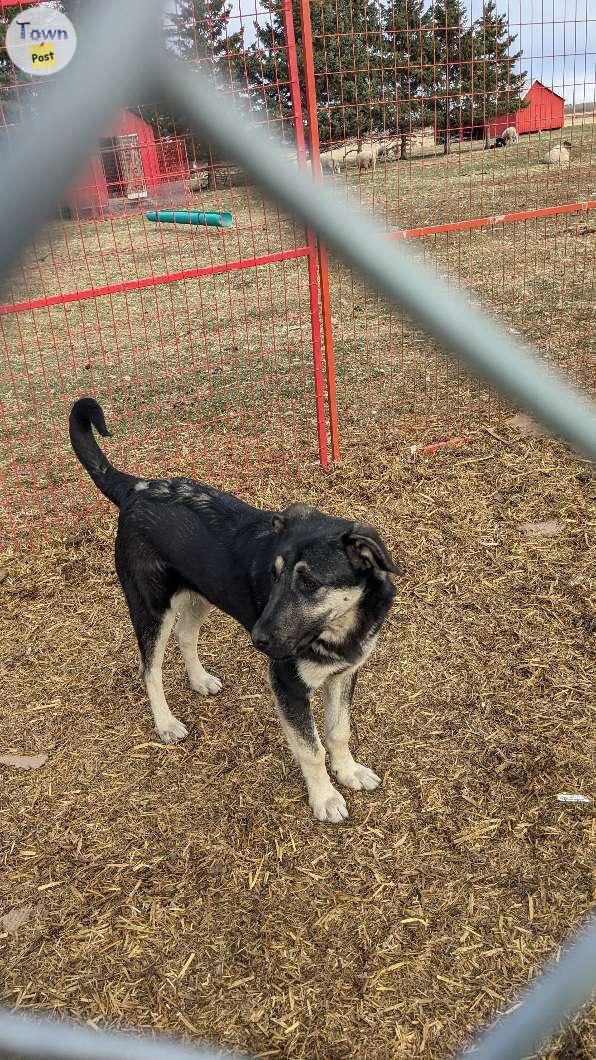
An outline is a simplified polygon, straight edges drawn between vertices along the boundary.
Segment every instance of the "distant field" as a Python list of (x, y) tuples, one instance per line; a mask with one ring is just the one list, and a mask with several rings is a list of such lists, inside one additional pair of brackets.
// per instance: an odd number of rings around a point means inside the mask
[(575, 114), (565, 114), (565, 126), (575, 126), (585, 124), (593, 124), (596, 112), (594, 110), (590, 110)]

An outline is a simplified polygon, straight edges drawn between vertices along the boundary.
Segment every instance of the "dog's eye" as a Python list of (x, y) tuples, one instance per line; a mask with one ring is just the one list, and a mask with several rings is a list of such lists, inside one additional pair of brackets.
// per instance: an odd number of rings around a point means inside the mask
[(300, 567), (296, 571), (296, 582), (299, 589), (304, 592), (313, 593), (320, 588), (320, 582), (312, 575), (308, 569)]

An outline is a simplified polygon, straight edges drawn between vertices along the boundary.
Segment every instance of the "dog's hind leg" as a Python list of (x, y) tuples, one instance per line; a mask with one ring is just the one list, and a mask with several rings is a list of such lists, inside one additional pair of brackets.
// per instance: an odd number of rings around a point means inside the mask
[(131, 614), (139, 645), (142, 661), (144, 681), (156, 728), (161, 740), (166, 743), (179, 741), (188, 735), (188, 731), (183, 723), (173, 715), (166, 701), (163, 686), (162, 668), (166, 647), (176, 619), (177, 609), (171, 603), (159, 620), (140, 609)]
[(350, 730), (350, 712), (356, 680), (357, 671), (332, 675), (323, 687), (323, 697), (325, 709), (325, 743), (330, 756), (331, 768), (340, 783), (353, 790), (374, 790), (380, 782), (380, 778), (369, 768), (355, 761), (349, 748)]
[(185, 594), (181, 604), (180, 614), (176, 628), (176, 636), (183, 655), (185, 664), (191, 687), (195, 691), (203, 695), (215, 695), (222, 691), (222, 682), (216, 677), (207, 672), (198, 658), (197, 645), (199, 631), (208, 613), (211, 609), (211, 605), (200, 594), (190, 593)]
[(167, 704), (163, 688), (162, 668), (166, 647), (175, 622), (177, 611), (175, 604), (176, 598), (172, 599), (158, 559), (143, 542), (124, 534), (119, 530), (116, 540), (115, 556), (117, 573), (123, 589), (139, 648), (139, 670), (145, 684), (158, 734), (164, 742), (174, 742), (187, 736), (187, 729), (172, 713)]

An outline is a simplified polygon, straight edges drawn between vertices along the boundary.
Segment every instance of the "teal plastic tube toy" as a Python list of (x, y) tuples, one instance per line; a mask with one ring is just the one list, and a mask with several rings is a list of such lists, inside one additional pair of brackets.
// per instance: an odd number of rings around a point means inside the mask
[(229, 212), (209, 212), (180, 210), (176, 211), (163, 210), (161, 211), (150, 211), (146, 213), (147, 220), (155, 222), (198, 225), (228, 228), (233, 225), (233, 215)]

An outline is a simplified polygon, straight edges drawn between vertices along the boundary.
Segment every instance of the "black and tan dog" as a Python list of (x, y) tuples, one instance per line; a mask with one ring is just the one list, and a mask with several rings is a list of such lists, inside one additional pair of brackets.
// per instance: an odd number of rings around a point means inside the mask
[(256, 509), (229, 494), (186, 478), (143, 480), (114, 468), (97, 445), (91, 426), (102, 436), (109, 436), (101, 407), (90, 397), (75, 402), (69, 420), (70, 438), (76, 455), (99, 489), (120, 509), (115, 551), (116, 569), (124, 591), (139, 646), (142, 671), (158, 734), (165, 742), (183, 739), (188, 730), (170, 711), (163, 692), (162, 665), (166, 646), (174, 624), (192, 688), (205, 696), (219, 693), (222, 682), (205, 671), (197, 656), (198, 632), (210, 608), (216, 606), (238, 621), (249, 633), (255, 646), (269, 657), (270, 680), (284, 733), (304, 775), (313, 812), (318, 820), (340, 822), (349, 816), (343, 797), (332, 785), (325, 767), (325, 753), (310, 709), (311, 692), (321, 687), (324, 696), (326, 743), (332, 769), (340, 784), (354, 790), (374, 790), (380, 777), (353, 759), (349, 748), (350, 710), (357, 672), (372, 651), (395, 592), (389, 574), (400, 573), (373, 527), (323, 515), (313, 508), (297, 503), (280, 513)]

